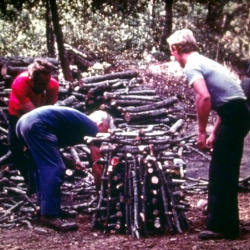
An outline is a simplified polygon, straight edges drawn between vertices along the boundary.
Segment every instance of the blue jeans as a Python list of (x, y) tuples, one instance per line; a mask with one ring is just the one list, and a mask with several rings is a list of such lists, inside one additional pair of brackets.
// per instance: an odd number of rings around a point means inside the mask
[(26, 145), (30, 151), (37, 167), (37, 177), (36, 182), (38, 198), (38, 202), (41, 208), (41, 215), (58, 216), (61, 211), (60, 205), (61, 203), (61, 193), (60, 188), (64, 180), (65, 166), (59, 151), (59, 147), (71, 146), (83, 142), (83, 135), (95, 136), (98, 132), (98, 128), (95, 123), (82, 113), (72, 108), (52, 106), (44, 106), (33, 110), (22, 116), (17, 123), (16, 130), (17, 135)]
[(64, 178), (65, 170), (65, 166), (60, 154), (58, 147), (58, 142), (57, 138), (42, 122), (36, 121), (25, 120), (17, 126), (17, 134), (22, 137), (23, 140), (30, 150), (37, 167), (36, 184), (37, 193), (38, 199), (38, 204), (41, 208), (41, 215), (58, 216), (61, 210), (60, 206), (61, 202), (61, 193), (60, 188), (63, 182)]

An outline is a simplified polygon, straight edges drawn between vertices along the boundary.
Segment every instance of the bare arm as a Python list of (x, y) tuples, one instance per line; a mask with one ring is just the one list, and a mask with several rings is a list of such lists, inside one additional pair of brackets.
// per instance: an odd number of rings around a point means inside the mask
[(209, 114), (211, 109), (211, 98), (209, 93), (204, 79), (198, 79), (193, 83), (193, 87), (195, 92), (196, 98), (196, 105), (198, 116), (199, 135), (198, 136), (198, 148), (203, 149), (207, 148), (206, 141), (206, 129), (208, 121)]
[(210, 149), (211, 147), (212, 149), (213, 145), (218, 129), (221, 122), (221, 120), (219, 116), (217, 114), (217, 118), (212, 131), (210, 135), (207, 140), (207, 144)]
[(26, 103), (22, 105), (20, 105), (23, 112), (24, 113), (26, 113), (36, 108), (32, 102), (27, 102), (29, 103)]
[(101, 179), (103, 172), (103, 166), (102, 164), (98, 164), (97, 162), (101, 157), (101, 153), (99, 148), (93, 145), (90, 145), (89, 147), (91, 152), (91, 156), (93, 164), (92, 169), (95, 182), (96, 187), (99, 192), (101, 185)]

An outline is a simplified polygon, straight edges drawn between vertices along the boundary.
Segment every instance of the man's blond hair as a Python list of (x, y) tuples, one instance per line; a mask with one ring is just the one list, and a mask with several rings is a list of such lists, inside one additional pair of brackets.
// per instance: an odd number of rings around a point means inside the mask
[(167, 40), (168, 43), (171, 49), (174, 44), (179, 50), (180, 50), (180, 52), (188, 53), (189, 52), (196, 51), (198, 50), (198, 46), (195, 38), (192, 31), (188, 29), (181, 29), (183, 30), (178, 30), (173, 33)]

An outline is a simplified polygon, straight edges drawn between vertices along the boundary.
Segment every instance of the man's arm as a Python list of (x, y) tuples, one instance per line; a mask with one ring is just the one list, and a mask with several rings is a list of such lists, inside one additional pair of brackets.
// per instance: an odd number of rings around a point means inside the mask
[(193, 87), (195, 92), (196, 98), (196, 105), (198, 116), (199, 135), (198, 136), (198, 145), (199, 149), (203, 149), (207, 148), (206, 141), (206, 129), (208, 121), (209, 114), (211, 109), (211, 98), (207, 88), (206, 83), (204, 79), (198, 79), (193, 83)]
[(219, 116), (217, 114), (217, 118), (212, 131), (210, 135), (207, 140), (207, 144), (209, 148), (213, 148), (213, 145), (218, 129), (221, 122), (221, 120)]
[(58, 99), (59, 85), (59, 83), (53, 78), (52, 78), (50, 83), (49, 88), (46, 93), (46, 103), (44, 104), (49, 105), (54, 105)]
[(32, 102), (27, 102), (29, 103), (21, 104), (20, 103), (20, 107), (24, 114), (25, 113), (26, 113), (36, 108)]
[(99, 148), (93, 145), (90, 145), (89, 147), (91, 152), (92, 164), (93, 162), (92, 170), (94, 178), (97, 191), (99, 191), (101, 187), (101, 179), (103, 172), (103, 166), (102, 164), (98, 164), (97, 162), (101, 157), (101, 153)]

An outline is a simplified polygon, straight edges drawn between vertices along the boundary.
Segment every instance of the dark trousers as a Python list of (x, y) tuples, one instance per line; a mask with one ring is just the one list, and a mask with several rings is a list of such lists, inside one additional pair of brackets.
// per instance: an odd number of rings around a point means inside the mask
[(24, 155), (24, 148), (23, 144), (18, 138), (15, 131), (17, 122), (18, 122), (19, 118), (19, 117), (11, 115), (9, 115), (8, 133), (8, 137), (10, 148), (10, 149), (12, 156), (12, 160), (14, 164), (15, 168), (17, 168), (26, 179), (26, 175), (27, 175), (25, 170), (26, 161)]
[(233, 238), (238, 236), (239, 232), (238, 196), (238, 184), (240, 164), (243, 152), (244, 138), (247, 134), (250, 128), (250, 114), (248, 110), (246, 102), (238, 100), (239, 101), (231, 101), (218, 110), (218, 114), (221, 119), (221, 124), (218, 130), (214, 144), (211, 163), (210, 162), (209, 177), (208, 210), (207, 229), (223, 233), (225, 237)]
[(24, 152), (24, 145), (22, 141), (17, 137), (16, 132), (16, 125), (19, 119), (19, 117), (11, 115), (9, 115), (8, 133), (8, 137), (11, 154), (11, 158), (14, 165), (13, 168), (19, 170), (21, 174), (24, 178), (25, 182), (28, 186), (28, 194), (31, 194), (35, 192), (34, 175), (35, 165), (29, 153), (29, 151)]

